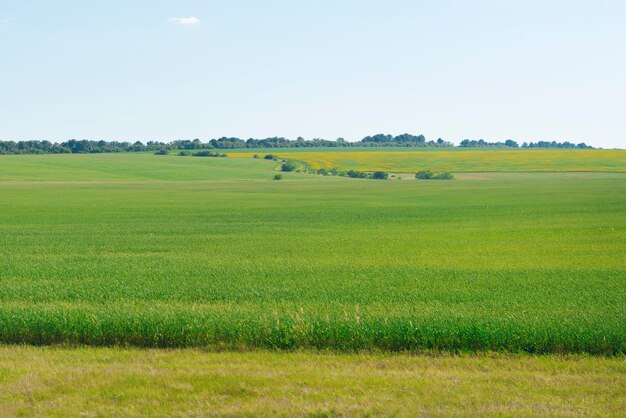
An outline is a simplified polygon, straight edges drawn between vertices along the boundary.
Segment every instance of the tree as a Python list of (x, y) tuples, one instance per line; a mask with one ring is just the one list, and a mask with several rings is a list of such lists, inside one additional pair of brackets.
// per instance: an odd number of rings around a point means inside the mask
[(433, 179), (446, 180), (451, 180), (455, 177), (450, 173), (448, 172), (444, 172), (442, 173), (436, 174), (433, 178)]
[(416, 179), (432, 179), (434, 174), (430, 171), (419, 171), (421, 172), (417, 172), (415, 176)]
[(371, 179), (386, 180), (388, 177), (388, 173), (387, 173), (383, 171), (377, 171), (373, 173), (372, 173)]
[(416, 172), (415, 178), (421, 180), (433, 179), (440, 180), (450, 180), (454, 178), (454, 177), (451, 173), (447, 172), (438, 173), (434, 173), (430, 171), (421, 171), (417, 173)]
[(227, 154), (220, 153), (203, 150), (204, 151), (199, 151), (192, 154), (192, 156), (201, 157), (227, 157)]
[[(438, 147), (453, 146), (453, 144), (440, 138), (435, 141), (427, 141), (423, 135), (402, 134), (397, 136), (382, 134), (365, 137), (361, 141), (349, 142), (341, 138), (330, 140), (315, 138), (309, 140), (299, 137), (294, 141), (283, 137), (273, 137), (261, 139), (250, 138), (246, 140), (234, 137), (224, 137), (203, 143), (198, 138), (191, 140), (175, 140), (167, 143), (156, 141), (148, 141), (145, 145), (141, 141), (127, 142), (98, 140), (98, 141), (73, 139), (57, 144), (46, 140), (12, 141), (0, 141), (0, 154), (48, 154), (71, 153), (98, 153), (156, 151), (163, 149), (171, 151), (190, 150), (264, 148), (345, 147)], [(521, 149), (537, 148), (594, 149), (583, 142), (579, 143), (541, 140), (536, 142), (522, 142)], [(483, 139), (477, 140), (463, 139), (458, 147), (465, 148), (485, 147), (502, 148), (520, 148), (519, 143), (509, 138), (503, 142), (490, 142)], [(263, 158), (277, 160), (276, 156), (269, 154)]]
[(357, 171), (355, 170), (350, 170), (347, 172), (347, 176), (353, 178), (365, 178), (367, 177), (366, 173)]
[(287, 172), (291, 172), (296, 170), (298, 168), (298, 164), (292, 161), (285, 161), (281, 166), (281, 171)]

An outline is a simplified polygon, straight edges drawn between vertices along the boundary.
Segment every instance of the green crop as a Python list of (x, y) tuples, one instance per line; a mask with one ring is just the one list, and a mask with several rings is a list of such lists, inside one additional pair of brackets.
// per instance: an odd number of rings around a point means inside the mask
[(511, 352), (616, 354), (626, 352), (626, 175), (622, 173), (503, 173), (458, 175), (450, 182), (379, 181), (285, 173), (283, 182), (271, 180), (280, 162), (249, 158), (188, 158), (142, 154), (115, 155), (0, 156), (0, 342), (41, 344), (62, 343), (163, 347), (292, 348), (474, 351), (491, 350)]

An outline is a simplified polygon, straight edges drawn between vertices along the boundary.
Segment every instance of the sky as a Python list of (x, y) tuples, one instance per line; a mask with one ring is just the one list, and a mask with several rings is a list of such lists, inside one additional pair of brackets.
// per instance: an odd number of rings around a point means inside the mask
[(208, 139), (226, 136), (262, 138), (272, 136), (358, 140), (375, 133), (423, 134), (429, 139), (441, 138), (457, 143), (463, 139), (535, 141), (548, 140), (583, 142), (604, 148), (626, 147), (626, 0), (408, 1), (333, 0), (300, 1), (120, 0), (94, 1), (0, 0), (0, 140), (69, 139), (141, 140)]

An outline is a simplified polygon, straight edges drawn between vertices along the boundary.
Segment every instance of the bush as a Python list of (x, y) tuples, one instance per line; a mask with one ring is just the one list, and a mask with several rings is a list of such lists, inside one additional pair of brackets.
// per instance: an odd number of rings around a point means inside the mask
[(291, 172), (296, 170), (298, 168), (298, 164), (292, 161), (285, 161), (281, 166), (281, 171), (287, 172)]
[(314, 173), (326, 176), (347, 176), (347, 173), (336, 168), (332, 168), (328, 170), (323, 168), (322, 168), (312, 172)]
[(181, 156), (190, 156), (193, 154), (189, 151), (180, 151), (178, 155)]
[(163, 150), (159, 150), (154, 153), (156, 155), (167, 155), (169, 154), (168, 150), (162, 149)]
[(347, 176), (353, 178), (366, 178), (367, 176), (367, 174), (363, 172), (361, 172), (354, 170), (350, 170), (347, 172)]
[(273, 177), (274, 180), (281, 180), (283, 178), (282, 174), (275, 174)]
[(214, 152), (208, 151), (199, 151), (194, 153), (193, 152), (192, 156), (201, 157), (227, 157), (227, 154), (222, 154)]
[(213, 156), (213, 153), (209, 151), (200, 151), (192, 154), (193, 156), (200, 157), (208, 157)]
[(263, 158), (267, 160), (275, 160), (276, 158), (275, 156), (271, 154), (268, 154), (263, 157)]
[(434, 173), (430, 171), (423, 171), (416, 173), (415, 177), (417, 178), (415, 179), (429, 179), (450, 180), (454, 178), (454, 177), (451, 173), (447, 172), (439, 173)]
[(372, 174), (371, 178), (373, 179), (386, 180), (388, 177), (388, 173), (387, 173), (383, 171), (377, 171), (373, 173)]
[(255, 159), (259, 159), (260, 158), (258, 154), (254, 154), (253, 158)]
[(338, 176), (356, 178), (386, 179), (388, 179), (389, 175), (387, 172), (382, 171), (378, 171), (370, 174), (356, 170), (343, 171), (336, 168), (332, 168), (328, 170), (321, 168), (312, 172), (326, 176)]
[(334, 176), (346, 176), (346, 174), (345, 172), (338, 169), (334, 167), (329, 170), (329, 174), (333, 175)]

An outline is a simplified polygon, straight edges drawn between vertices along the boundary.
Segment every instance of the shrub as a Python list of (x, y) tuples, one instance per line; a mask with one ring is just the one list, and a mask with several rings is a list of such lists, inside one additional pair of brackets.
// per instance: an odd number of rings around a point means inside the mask
[(271, 154), (268, 154), (263, 157), (263, 158), (267, 160), (273, 160), (277, 158), (275, 156)]
[(227, 154), (222, 154), (214, 152), (208, 151), (199, 151), (194, 153), (193, 152), (192, 156), (201, 157), (227, 157)]
[(192, 154), (193, 156), (200, 157), (208, 157), (213, 156), (213, 153), (209, 151), (200, 151)]
[(283, 178), (282, 174), (275, 174), (273, 177), (274, 180), (281, 180)]
[(253, 158), (255, 159), (259, 159), (260, 158), (258, 154), (254, 154)]
[(416, 173), (415, 177), (417, 178), (415, 179), (429, 179), (450, 180), (454, 178), (454, 177), (451, 173), (447, 172), (439, 173), (434, 173), (430, 171), (423, 171)]
[(156, 155), (167, 155), (169, 154), (168, 150), (162, 149), (163, 150), (159, 150), (154, 153)]
[(374, 179), (384, 180), (388, 178), (388, 173), (383, 171), (377, 171), (373, 173), (372, 174), (371, 178)]
[(347, 173), (336, 168), (332, 168), (328, 170), (323, 168), (313, 171), (314, 173), (326, 176), (347, 176)]
[(346, 174), (345, 172), (338, 169), (334, 167), (328, 171), (330, 172), (329, 173), (334, 176), (345, 176)]
[(295, 162), (291, 161), (285, 161), (281, 166), (281, 171), (287, 172), (291, 172), (296, 170), (298, 167), (298, 166)]
[(354, 170), (350, 170), (347, 172), (347, 176), (353, 178), (366, 178), (367, 176), (367, 174), (363, 172), (361, 172)]
[(181, 156), (190, 156), (193, 154), (189, 151), (180, 151), (178, 155)]

